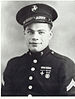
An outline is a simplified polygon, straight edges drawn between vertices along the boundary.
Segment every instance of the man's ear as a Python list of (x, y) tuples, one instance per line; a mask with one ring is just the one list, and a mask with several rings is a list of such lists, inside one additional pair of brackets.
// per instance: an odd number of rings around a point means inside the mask
[(53, 32), (51, 30), (50, 32), (50, 38), (54, 37), (53, 36)]
[(26, 35), (25, 30), (23, 31), (24, 35)]
[(26, 29), (23, 30), (24, 35), (26, 35)]
[(24, 24), (23, 26), (23, 31), (24, 35), (26, 35), (25, 30)]
[(23, 32), (25, 36), (27, 31), (27, 26), (26, 28), (24, 27), (23, 26), (24, 31)]

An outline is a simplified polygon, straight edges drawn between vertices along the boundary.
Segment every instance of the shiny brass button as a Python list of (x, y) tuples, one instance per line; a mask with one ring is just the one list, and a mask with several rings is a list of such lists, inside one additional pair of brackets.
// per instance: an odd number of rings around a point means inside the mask
[(32, 85), (29, 85), (28, 88), (29, 89), (31, 90), (32, 89)]
[(35, 71), (35, 68), (33, 67), (32, 66), (31, 71)]
[(29, 93), (28, 97), (32, 97), (31, 93), (30, 95)]
[(32, 80), (34, 78), (31, 76), (29, 76), (29, 80)]
[(37, 63), (37, 60), (35, 59), (34, 58), (33, 63)]

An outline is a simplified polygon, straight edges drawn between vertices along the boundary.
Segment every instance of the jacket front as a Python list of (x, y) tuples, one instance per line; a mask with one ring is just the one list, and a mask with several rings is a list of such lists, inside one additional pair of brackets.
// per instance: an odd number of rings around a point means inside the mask
[(2, 85), (2, 96), (28, 96), (30, 93), (33, 96), (56, 96), (75, 95), (75, 87), (73, 84), (71, 88), (69, 88), (70, 83), (75, 80), (75, 64), (68, 58), (64, 56), (60, 55), (53, 51), (49, 49), (49, 47), (46, 48), (46, 49), (38, 53), (32, 53), (29, 51), (25, 54), (19, 57), (16, 57), (12, 59), (8, 62), (7, 66), (4, 72), (4, 81), (5, 83), (3, 87)]

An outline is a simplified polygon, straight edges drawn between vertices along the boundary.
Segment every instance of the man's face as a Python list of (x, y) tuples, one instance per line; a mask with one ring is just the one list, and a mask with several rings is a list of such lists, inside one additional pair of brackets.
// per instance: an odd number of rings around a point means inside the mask
[(26, 43), (28, 47), (28, 49), (29, 49), (33, 52), (39, 52), (46, 48), (49, 44), (49, 40), (51, 39), (52, 35), (49, 25), (46, 23), (33, 23), (31, 24), (26, 27), (24, 33), (25, 31), (25, 35)]

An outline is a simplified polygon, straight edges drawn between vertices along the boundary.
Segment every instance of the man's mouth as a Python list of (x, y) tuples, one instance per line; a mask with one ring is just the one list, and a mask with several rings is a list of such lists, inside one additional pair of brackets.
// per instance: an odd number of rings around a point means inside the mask
[(30, 44), (37, 45), (38, 44), (42, 44), (42, 43), (30, 42), (28, 43)]

